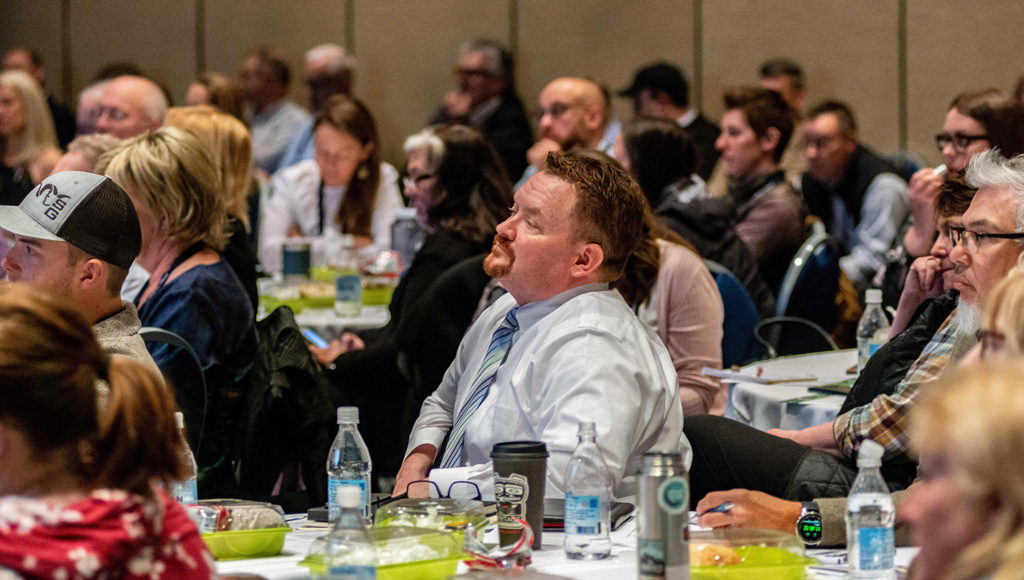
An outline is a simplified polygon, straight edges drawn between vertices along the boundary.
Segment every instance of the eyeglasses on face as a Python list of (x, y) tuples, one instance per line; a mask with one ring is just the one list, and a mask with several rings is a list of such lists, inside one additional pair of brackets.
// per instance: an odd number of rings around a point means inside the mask
[(406, 189), (418, 189), (424, 181), (431, 179), (435, 177), (433, 174), (427, 173), (413, 176), (412, 174), (402, 179), (403, 185)]
[(970, 135), (959, 133), (950, 134), (948, 133), (940, 133), (935, 136), (936, 147), (941, 151), (946, 145), (951, 144), (956, 151), (963, 153), (970, 144), (976, 141), (989, 139), (987, 135)]
[(578, 104), (559, 102), (555, 102), (549, 107), (542, 107), (537, 109), (534, 113), (534, 121), (539, 122), (546, 115), (550, 115), (552, 119), (558, 119), (571, 109), (582, 106)]
[(497, 76), (493, 71), (483, 68), (466, 68), (460, 67), (455, 69), (456, 76), (469, 77), (493, 77)]
[(949, 227), (949, 235), (953, 248), (958, 247), (962, 242), (964, 245), (964, 251), (970, 255), (976, 254), (981, 243), (984, 239), (1011, 240), (1024, 239), (1024, 233), (981, 233), (968, 230), (962, 227)]

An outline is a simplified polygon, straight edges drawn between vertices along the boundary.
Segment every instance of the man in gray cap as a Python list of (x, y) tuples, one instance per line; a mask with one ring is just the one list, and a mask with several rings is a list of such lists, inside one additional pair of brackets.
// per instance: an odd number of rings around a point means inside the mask
[(14, 245), (0, 264), (10, 281), (30, 283), (72, 304), (90, 322), (100, 343), (109, 353), (128, 356), (158, 370), (139, 335), (140, 322), (135, 306), (120, 299), (119, 292), (130, 265), (141, 249), (141, 233), (137, 215), (128, 194), (108, 177), (85, 172), (67, 171), (51, 175), (32, 190), (20, 205), (0, 207), (0, 227), (13, 235)]

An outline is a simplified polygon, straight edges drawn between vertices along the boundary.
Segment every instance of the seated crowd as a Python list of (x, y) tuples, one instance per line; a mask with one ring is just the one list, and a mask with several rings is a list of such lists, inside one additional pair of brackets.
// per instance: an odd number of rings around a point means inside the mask
[[(221, 73), (205, 72), (188, 88), (185, 107), (172, 107), (166, 90), (134, 68), (113, 67), (80, 94), (76, 121), (44, 93), (42, 62), (29, 48), (8, 51), (0, 78), (0, 266), (0, 440), (0, 568), (56, 577), (88, 561), (136, 577), (160, 567), (186, 578), (210, 576), (212, 565), (195, 529), (160, 487), (183, 472), (173, 413), (181, 409), (199, 468), (199, 496), (269, 498), (316, 488), (324, 465), (281, 465), (279, 486), (252, 486), (238, 465), (256, 414), (251, 382), (275, 354), (261, 334), (259, 278), (282, 275), (284, 244), (308, 241), (315, 262), (330, 262), (342, 234), (363, 263), (392, 248), (392, 228), (408, 204), (421, 235), (390, 302), (384, 328), (335, 336), (325, 347), (298, 348), (323, 409), (299, 409), (320, 416), (338, 406), (356, 405), (374, 464), (374, 491), (406, 493), (412, 481), (472, 481), (493, 496), (490, 451), (497, 441), (540, 440), (549, 451), (546, 493), (560, 498), (580, 421), (593, 422), (616, 498), (635, 502), (641, 456), (652, 450), (682, 453), (701, 526), (774, 528), (791, 534), (807, 508), (822, 512), (824, 546), (845, 543), (843, 517), (861, 443), (871, 439), (884, 447), (881, 472), (899, 504), (898, 542), (921, 544), (915, 577), (1001, 577), (1021, 560), (1019, 537), (1024, 531), (1017, 473), (995, 478), (1020, 456), (1024, 401), (1014, 384), (1024, 343), (1024, 107), (994, 88), (955, 95), (936, 138), (945, 165), (928, 169), (878, 154), (861, 141), (851, 106), (830, 98), (804, 111), (804, 72), (788, 59), (771, 59), (760, 69), (760, 84), (726, 89), (719, 128), (690, 103), (686, 77), (669, 62), (645, 65), (617, 96), (631, 99), (637, 116), (623, 124), (612, 113), (612, 91), (591, 77), (556, 77), (536, 95), (535, 129), (515, 88), (512, 57), (493, 40), (472, 40), (457, 55), (456, 83), (426, 127), (407, 136), (403, 172), (387, 163), (371, 106), (352, 96), (356, 63), (339, 45), (318, 45), (305, 55), (310, 112), (287, 98), (292, 71), (278, 49), (262, 45), (244, 53), (237, 86)], [(728, 331), (743, 312), (757, 320), (786, 314), (802, 245), (822, 232), (834, 259), (818, 325), (840, 346), (850, 346), (866, 289), (880, 286), (894, 313), (889, 341), (868, 360), (835, 420), (800, 430), (758, 430), (724, 417), (729, 387), (702, 373), (753, 339)], [(7, 524), (28, 518), (54, 549), (43, 559)], [(138, 518), (140, 530), (115, 539), (90, 532), (117, 518)], [(61, 552), (62, 528), (72, 522), (88, 541), (79, 551)], [(176, 334), (158, 343), (143, 326)], [(311, 440), (332, 436), (328, 423)]]

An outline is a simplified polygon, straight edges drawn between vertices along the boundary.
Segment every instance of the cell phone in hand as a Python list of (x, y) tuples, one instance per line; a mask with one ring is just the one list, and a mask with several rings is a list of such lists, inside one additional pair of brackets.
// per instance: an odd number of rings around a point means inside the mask
[(325, 348), (328, 346), (328, 342), (314, 331), (309, 329), (303, 329), (302, 332), (303, 335), (310, 343), (319, 348)]

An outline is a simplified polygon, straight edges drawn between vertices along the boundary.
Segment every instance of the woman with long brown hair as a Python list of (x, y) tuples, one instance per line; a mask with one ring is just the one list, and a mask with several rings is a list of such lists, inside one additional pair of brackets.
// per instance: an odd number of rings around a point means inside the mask
[(398, 190), (398, 174), (392, 166), (381, 161), (377, 128), (371, 113), (360, 101), (344, 95), (332, 96), (314, 120), (314, 142), (315, 158), (281, 170), (274, 176), (272, 196), (264, 210), (260, 229), (259, 258), (267, 272), (276, 273), (281, 270), (282, 244), (288, 237), (320, 237), (335, 227), (339, 233), (353, 235), (356, 247), (364, 256), (390, 247), (390, 230), (397, 210), (404, 206)]
[(155, 373), (131, 359), (103, 352), (85, 319), (72, 308), (25, 284), (0, 285), (0, 570), (12, 570), (27, 577), (91, 578), (98, 573), (117, 578), (208, 578), (214, 576), (211, 555), (185, 511), (158, 486), (183, 479), (182, 443), (173, 414), (177, 410), (172, 393)]

